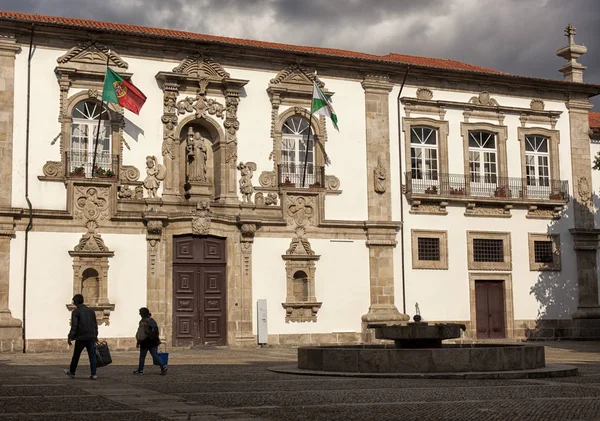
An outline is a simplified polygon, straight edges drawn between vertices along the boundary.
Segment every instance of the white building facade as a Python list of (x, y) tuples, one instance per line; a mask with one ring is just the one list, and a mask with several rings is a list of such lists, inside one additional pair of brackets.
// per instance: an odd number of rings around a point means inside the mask
[[(138, 307), (148, 306), (161, 327), (164, 339), (175, 346), (216, 345), (244, 346), (257, 344), (257, 299), (267, 300), (268, 344), (351, 343), (373, 340), (369, 323), (407, 323), (417, 303), (424, 322), (464, 322), (468, 339), (600, 336), (597, 264), (598, 226), (595, 219), (597, 175), (591, 169), (596, 143), (590, 150), (589, 98), (600, 93), (600, 87), (582, 83), (581, 48), (573, 39), (558, 54), (570, 60), (564, 68), (565, 82), (514, 76), (457, 62), (395, 55), (382, 56), (237, 40), (130, 26), (0, 12), (0, 308), (0, 351), (65, 349), (73, 293), (82, 293), (99, 318), (100, 336), (118, 349), (134, 347)], [(148, 97), (139, 115), (101, 100), (106, 63), (121, 76), (128, 78)], [(331, 97), (341, 123), (338, 133), (326, 119), (309, 114), (314, 81)]]

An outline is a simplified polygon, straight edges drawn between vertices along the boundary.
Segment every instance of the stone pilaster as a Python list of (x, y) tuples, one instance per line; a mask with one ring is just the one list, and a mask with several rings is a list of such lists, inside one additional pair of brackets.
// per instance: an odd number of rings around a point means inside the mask
[[(14, 109), (14, 87), (15, 55), (20, 49), (20, 45), (11, 37), (6, 37), (0, 34), (0, 158), (2, 162), (0, 166), (0, 208), (11, 208), (12, 182), (13, 131)], [(10, 240), (15, 237), (13, 217), (0, 217), (0, 352), (10, 352), (19, 351), (22, 346), (22, 322), (12, 317), (11, 313), (8, 308), (10, 264)]]
[(408, 316), (400, 313), (394, 303), (394, 274), (393, 249), (396, 244), (396, 230), (399, 224), (391, 222), (391, 192), (389, 188), (390, 149), (389, 128), (389, 96), (392, 86), (387, 76), (377, 75), (367, 75), (362, 83), (365, 94), (366, 113), (365, 118), (366, 124), (368, 219), (366, 226), (369, 252), (370, 288), (370, 306), (367, 314), (362, 316), (362, 331), (365, 332), (369, 323), (395, 323), (408, 320)]
[(162, 199), (168, 201), (175, 201), (179, 200), (179, 171), (178, 158), (180, 141), (176, 137), (175, 131), (178, 120), (176, 103), (179, 92), (179, 84), (172, 82), (165, 82), (162, 87), (163, 89), (163, 115), (161, 119), (163, 126), (163, 140), (161, 153), (163, 157), (163, 163), (166, 168), (166, 177), (164, 181)]
[(579, 97), (574, 96), (567, 101), (567, 107), (569, 111), (569, 118), (571, 141), (571, 160), (573, 185), (574, 229), (570, 230), (574, 238), (577, 266), (578, 290), (578, 309), (573, 315), (574, 319), (600, 318), (600, 308), (598, 300), (598, 280), (596, 260), (596, 252), (598, 248), (598, 237), (600, 230), (595, 229), (594, 218), (594, 209), (591, 184), (592, 183), (591, 156), (589, 138), (589, 110), (593, 107), (587, 97), (583, 96)]
[(166, 268), (167, 255), (166, 251), (167, 245), (162, 231), (167, 223), (168, 215), (157, 212), (149, 212), (143, 215), (146, 222), (147, 232), (146, 238), (147, 242), (147, 305), (161, 329), (161, 336), (163, 339), (171, 337), (171, 298), (167, 296), (168, 287), (166, 283), (170, 277), (167, 277)]

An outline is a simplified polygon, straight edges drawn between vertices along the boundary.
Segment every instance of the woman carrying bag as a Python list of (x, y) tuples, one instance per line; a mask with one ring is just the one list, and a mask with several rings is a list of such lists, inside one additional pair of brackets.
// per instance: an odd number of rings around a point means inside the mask
[(139, 368), (132, 373), (138, 375), (143, 375), (144, 364), (147, 353), (150, 352), (155, 365), (159, 365), (161, 369), (161, 375), (166, 375), (168, 366), (163, 362), (158, 355), (158, 346), (161, 342), (159, 338), (159, 329), (155, 320), (152, 318), (149, 309), (144, 307), (139, 309), (139, 314), (141, 318), (136, 336), (137, 343), (136, 347), (140, 349)]

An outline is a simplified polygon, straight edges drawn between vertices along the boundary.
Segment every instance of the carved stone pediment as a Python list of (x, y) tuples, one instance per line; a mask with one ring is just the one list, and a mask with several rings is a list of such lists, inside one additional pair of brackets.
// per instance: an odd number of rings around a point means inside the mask
[(295, 64), (288, 66), (277, 74), (275, 78), (271, 79), (267, 91), (271, 97), (271, 101), (274, 106), (280, 103), (284, 105), (292, 105), (309, 106), (313, 92), (313, 82), (316, 82), (326, 96), (330, 97), (333, 94), (325, 89), (325, 84), (312, 72), (306, 68)]
[(68, 63), (78, 65), (97, 65), (106, 66), (107, 58), (110, 57), (109, 64), (124, 69), (128, 69), (128, 64), (116, 53), (103, 44), (91, 40), (72, 47), (68, 52), (56, 59), (60, 66)]
[(290, 83), (295, 84), (307, 84), (311, 86), (315, 81), (319, 87), (324, 88), (325, 84), (313, 73), (306, 68), (302, 66), (296, 65), (290, 65), (279, 72), (276, 77), (270, 80), (271, 85)]
[(206, 77), (210, 79), (220, 79), (229, 78), (230, 74), (224, 70), (222, 66), (211, 59), (199, 55), (195, 56), (187, 56), (179, 65), (172, 69), (172, 72), (187, 75), (193, 77), (201, 78)]

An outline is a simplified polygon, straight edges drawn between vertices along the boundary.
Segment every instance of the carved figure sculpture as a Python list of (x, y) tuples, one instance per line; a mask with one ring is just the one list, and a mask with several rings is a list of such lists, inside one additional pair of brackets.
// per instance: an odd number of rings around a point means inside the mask
[(148, 191), (148, 196), (155, 199), (157, 190), (160, 184), (160, 181), (164, 180), (166, 173), (166, 168), (164, 165), (158, 164), (155, 156), (146, 156), (146, 168), (147, 176), (144, 181), (144, 186)]
[(375, 192), (381, 194), (386, 191), (386, 187), (387, 171), (383, 164), (383, 160), (381, 155), (378, 159), (378, 164), (375, 168), (373, 172), (374, 176), (374, 188)]
[(251, 197), (254, 191), (254, 188), (251, 181), (253, 174), (256, 169), (256, 164), (252, 162), (248, 162), (245, 164), (241, 161), (237, 167), (241, 174), (239, 182), (240, 190), (243, 199), (243, 203), (252, 203)]
[(191, 126), (188, 130), (187, 143), (186, 141), (187, 169), (188, 181), (195, 181), (206, 182), (207, 180), (206, 174), (207, 150), (205, 143), (199, 132), (194, 133), (193, 129)]

